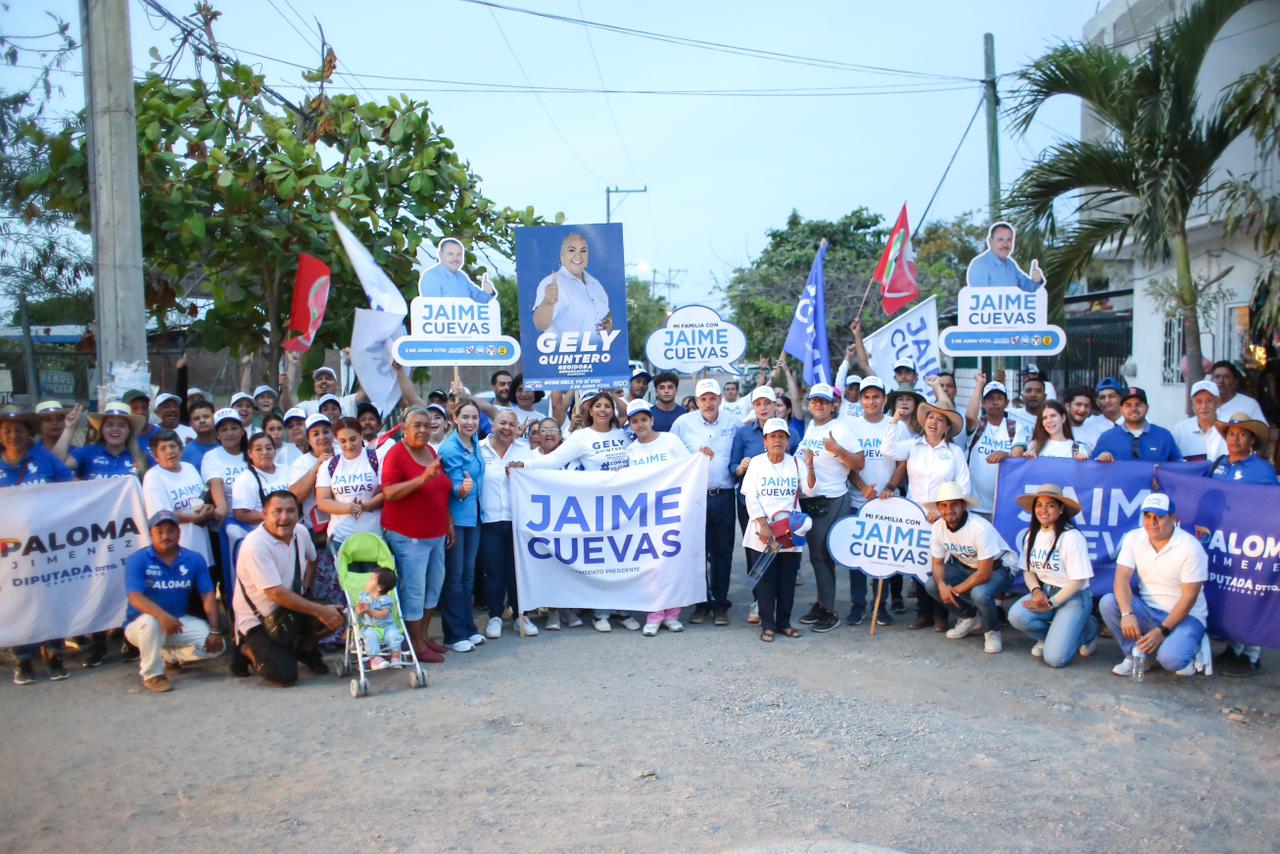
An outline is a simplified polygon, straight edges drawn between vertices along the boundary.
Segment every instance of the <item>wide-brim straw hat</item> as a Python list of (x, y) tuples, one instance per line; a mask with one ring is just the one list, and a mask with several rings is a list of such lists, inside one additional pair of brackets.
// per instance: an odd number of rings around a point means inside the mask
[(948, 408), (924, 402), (919, 404), (916, 414), (917, 421), (922, 431), (927, 417), (931, 412), (944, 416), (949, 422), (951, 426), (950, 436), (958, 435), (963, 429), (964, 421), (959, 412), (952, 408)]
[(33, 435), (39, 437), (42, 417), (34, 413), (27, 413), (15, 406), (7, 405), (0, 408), (0, 421), (16, 421), (25, 424)]
[(892, 413), (896, 405), (897, 400), (904, 395), (908, 395), (914, 397), (919, 405), (927, 402), (927, 399), (917, 390), (915, 386), (909, 383), (900, 384), (894, 391), (887, 393), (886, 406), (886, 411)]
[(955, 481), (949, 481), (941, 484), (938, 488), (932, 499), (924, 502), (924, 508), (928, 511), (936, 511), (938, 503), (945, 501), (962, 500), (970, 506), (974, 506), (977, 502), (976, 498), (970, 495), (966, 495), (963, 489)]
[(1070, 517), (1082, 511), (1082, 505), (1064, 494), (1063, 488), (1055, 484), (1041, 484), (1036, 492), (1024, 494), (1016, 499), (1019, 506), (1029, 513), (1033, 513), (1036, 499), (1042, 496), (1050, 497), (1058, 501), (1063, 507), (1063, 512)]
[(133, 436), (137, 436), (146, 429), (147, 421), (146, 416), (133, 414), (128, 404), (118, 401), (114, 401), (106, 404), (102, 411), (88, 414), (86, 418), (95, 431), (101, 431), (101, 426), (107, 416), (114, 416), (126, 418), (131, 424)]
[(1265, 453), (1265, 449), (1269, 441), (1269, 428), (1264, 422), (1251, 418), (1246, 412), (1236, 412), (1226, 421), (1220, 420), (1216, 422), (1216, 429), (1225, 438), (1228, 428), (1234, 426), (1245, 429), (1253, 433), (1257, 439), (1257, 445), (1256, 450), (1260, 453)]

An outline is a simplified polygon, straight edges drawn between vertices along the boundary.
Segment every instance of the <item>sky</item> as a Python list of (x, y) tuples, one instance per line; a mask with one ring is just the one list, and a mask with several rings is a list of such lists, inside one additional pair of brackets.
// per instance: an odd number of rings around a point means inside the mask
[[(330, 91), (350, 90), (380, 100), (398, 92), (428, 101), (433, 116), (482, 180), (482, 191), (499, 205), (532, 206), (549, 218), (562, 211), (568, 223), (604, 222), (606, 187), (645, 188), (647, 193), (615, 196), (613, 220), (624, 223), (627, 272), (674, 282), (674, 304), (718, 303), (715, 289), (764, 249), (768, 229), (781, 227), (793, 208), (805, 219), (834, 219), (862, 205), (892, 221), (905, 201), (915, 225), (980, 101), (984, 32), (994, 34), (997, 73), (1009, 75), (1053, 45), (1079, 37), (1099, 0), (1031, 0), (1025, 3), (925, 0), (904, 4), (856, 0), (607, 2), (603, 0), (503, 0), (504, 4), (573, 19), (565, 22), (461, 0), (380, 0), (368, 4), (322, 0), (213, 0), (222, 15), (214, 29), (223, 48), (263, 70), (269, 83), (288, 95), (301, 96), (301, 69), (288, 64), (319, 65), (317, 21), (337, 53), (339, 74)], [(979, 114), (929, 212), (930, 221), (976, 210), (985, 217), (987, 170), (985, 119)], [(1050, 102), (1024, 137), (1013, 136), (1002, 119), (1000, 139), (1001, 180), (1007, 187), (1048, 145), (1079, 134), (1079, 103), (1061, 97)], [(75, 0), (11, 0), (0, 22), (4, 34), (47, 33), (49, 11), (80, 28)], [(135, 0), (129, 2), (136, 73), (148, 70), (152, 46), (168, 57), (176, 29)], [(775, 61), (720, 48), (709, 50), (582, 25), (581, 20), (819, 61)], [(529, 86), (597, 90), (747, 90), (754, 93), (710, 96), (586, 92), (530, 94)], [(79, 109), (84, 100), (81, 77), (56, 75), (65, 88), (54, 109)], [(0, 87), (10, 91), (30, 78), (30, 70), (1, 68)], [(177, 16), (191, 12), (191, 3), (157, 0)], [(1014, 80), (1000, 79), (1001, 94), (1010, 95)], [(803, 90), (809, 93), (757, 94), (764, 90)]]

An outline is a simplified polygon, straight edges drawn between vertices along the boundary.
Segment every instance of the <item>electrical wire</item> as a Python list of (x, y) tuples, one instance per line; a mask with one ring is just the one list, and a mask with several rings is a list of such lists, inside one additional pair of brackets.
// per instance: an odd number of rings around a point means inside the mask
[(921, 228), (926, 221), (928, 214), (954, 163), (956, 158), (968, 135), (985, 101), (985, 96), (980, 98), (975, 109), (932, 194), (922, 214), (917, 221)]

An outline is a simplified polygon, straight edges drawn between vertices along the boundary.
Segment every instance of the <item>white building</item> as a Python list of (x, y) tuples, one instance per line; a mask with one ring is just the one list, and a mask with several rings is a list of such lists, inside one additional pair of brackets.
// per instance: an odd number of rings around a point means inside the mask
[[(1150, 280), (1173, 275), (1172, 263), (1149, 263), (1137, 256), (1134, 247), (1128, 244), (1104, 260), (1113, 288), (1133, 287), (1132, 363), (1137, 374), (1125, 376), (1128, 381), (1146, 389), (1150, 400), (1152, 422), (1169, 426), (1184, 417), (1185, 393), (1180, 368), (1183, 350), (1181, 320), (1167, 320), (1147, 290)], [(1224, 237), (1213, 205), (1198, 209), (1189, 222), (1192, 273), (1198, 278), (1210, 279), (1231, 268), (1221, 282), (1227, 297), (1225, 308), (1214, 316), (1202, 316), (1202, 349), (1208, 361), (1228, 359), (1253, 366), (1256, 353), (1246, 353), (1250, 300), (1259, 266), (1258, 254), (1249, 236)], [(1202, 111), (1213, 105), (1219, 93), (1243, 75), (1273, 58), (1280, 47), (1280, 0), (1260, 0), (1249, 5), (1227, 22), (1206, 56), (1198, 82)], [(1085, 26), (1083, 36), (1088, 43), (1109, 45), (1134, 56), (1145, 47), (1154, 31), (1190, 5), (1190, 0), (1109, 0)], [(1256, 173), (1262, 186), (1274, 194), (1280, 186), (1280, 164), (1273, 160), (1264, 164), (1252, 139), (1239, 139), (1224, 153), (1210, 187), (1228, 176)], [(1085, 109), (1082, 116), (1081, 139), (1099, 138), (1104, 127)]]

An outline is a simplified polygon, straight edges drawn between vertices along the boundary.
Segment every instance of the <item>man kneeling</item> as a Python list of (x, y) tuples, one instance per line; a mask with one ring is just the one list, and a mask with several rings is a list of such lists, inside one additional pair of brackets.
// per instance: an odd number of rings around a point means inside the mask
[(991, 523), (967, 509), (974, 501), (956, 482), (945, 482), (939, 486), (933, 501), (926, 503), (926, 510), (936, 510), (940, 518), (933, 524), (931, 544), (932, 573), (926, 584), (927, 594), (949, 608), (960, 613), (956, 625), (945, 634), (948, 639), (961, 639), (972, 633), (980, 623), (984, 633), (984, 651), (990, 654), (999, 653), (1003, 649), (999, 609), (995, 600), (1011, 589), (1017, 557)]
[[(128, 602), (124, 632), (128, 641), (139, 649), (140, 673), (145, 687), (158, 693), (170, 691), (172, 686), (165, 674), (165, 661), (178, 664), (216, 657), (222, 653), (224, 646), (214, 588), (206, 562), (198, 553), (180, 546), (180, 523), (173, 511), (163, 510), (153, 514), (149, 521), (151, 546), (127, 558), (125, 569), (125, 580)], [(207, 622), (187, 613), (193, 587), (200, 595)]]
[(316, 553), (309, 534), (298, 525), (300, 505), (293, 493), (282, 489), (265, 496), (262, 523), (243, 539), (236, 563), (236, 584), (232, 603), (239, 653), (246, 657), (260, 676), (269, 683), (287, 687), (297, 681), (299, 661), (317, 675), (329, 672), (318, 648), (319, 639), (343, 626), (345, 619), (341, 606), (310, 601), (300, 594), (316, 569)]

